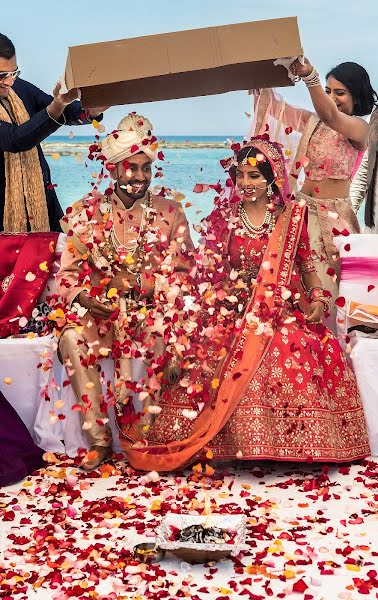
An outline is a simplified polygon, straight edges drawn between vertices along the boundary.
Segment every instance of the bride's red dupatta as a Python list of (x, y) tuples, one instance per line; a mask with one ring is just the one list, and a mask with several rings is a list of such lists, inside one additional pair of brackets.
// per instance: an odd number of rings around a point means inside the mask
[(30, 318), (33, 310), (45, 286), (50, 274), (54, 259), (55, 249), (59, 232), (44, 232), (38, 233), (34, 233), (0, 234), (0, 339), (12, 335), (17, 334), (20, 328), (19, 321), (20, 317)]
[(282, 305), (281, 296), (282, 287), (290, 287), (298, 244), (305, 216), (305, 208), (296, 203), (292, 203), (285, 206), (270, 237), (262, 262), (269, 261), (270, 269), (264, 271), (261, 282), (257, 284), (245, 311), (240, 335), (234, 341), (227, 356), (218, 368), (214, 377), (220, 380), (219, 388), (214, 392), (214, 396), (206, 405), (196, 420), (193, 432), (188, 438), (166, 444), (143, 446), (129, 443), (123, 439), (122, 444), (129, 462), (133, 468), (148, 471), (170, 471), (188, 464), (202, 448), (208, 444), (223, 427), (233, 413), (269, 349), (272, 341), (272, 336), (256, 335), (253, 327), (248, 324), (248, 316), (263, 301), (270, 310)]

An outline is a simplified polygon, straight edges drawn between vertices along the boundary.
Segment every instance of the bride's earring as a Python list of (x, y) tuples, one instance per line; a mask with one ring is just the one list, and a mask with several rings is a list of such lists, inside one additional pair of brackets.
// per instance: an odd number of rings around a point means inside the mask
[(274, 194), (272, 187), (272, 184), (269, 184), (267, 188), (267, 195), (270, 200)]

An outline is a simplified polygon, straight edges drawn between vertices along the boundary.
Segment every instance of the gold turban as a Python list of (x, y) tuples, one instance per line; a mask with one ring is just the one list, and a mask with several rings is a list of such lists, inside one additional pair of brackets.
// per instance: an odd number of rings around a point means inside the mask
[(144, 152), (153, 162), (156, 157), (155, 151), (157, 148), (156, 138), (151, 133), (153, 127), (150, 121), (142, 116), (132, 112), (122, 119), (118, 125), (116, 130), (107, 136), (101, 143), (101, 152), (105, 157), (107, 162), (117, 163), (130, 157), (140, 152)]

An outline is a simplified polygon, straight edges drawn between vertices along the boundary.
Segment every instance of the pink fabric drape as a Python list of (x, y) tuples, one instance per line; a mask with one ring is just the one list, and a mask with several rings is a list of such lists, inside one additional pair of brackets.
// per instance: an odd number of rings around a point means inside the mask
[(341, 281), (350, 281), (362, 279), (376, 279), (378, 276), (378, 258), (374, 257), (341, 257)]

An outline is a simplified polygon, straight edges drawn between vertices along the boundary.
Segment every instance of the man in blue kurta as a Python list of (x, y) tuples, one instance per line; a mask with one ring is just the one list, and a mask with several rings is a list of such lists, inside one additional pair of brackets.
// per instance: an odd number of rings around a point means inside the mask
[(81, 103), (75, 100), (78, 95), (78, 90), (72, 90), (64, 94), (60, 92), (61, 84), (57, 84), (51, 97), (29, 82), (20, 79), (14, 44), (4, 35), (0, 33), (0, 231), (11, 232), (34, 231), (61, 231), (59, 221), (63, 214), (51, 180), (49, 167), (39, 144), (63, 125), (79, 125), (91, 123), (93, 119), (101, 119), (101, 109), (91, 109), (90, 113), (82, 108)]

